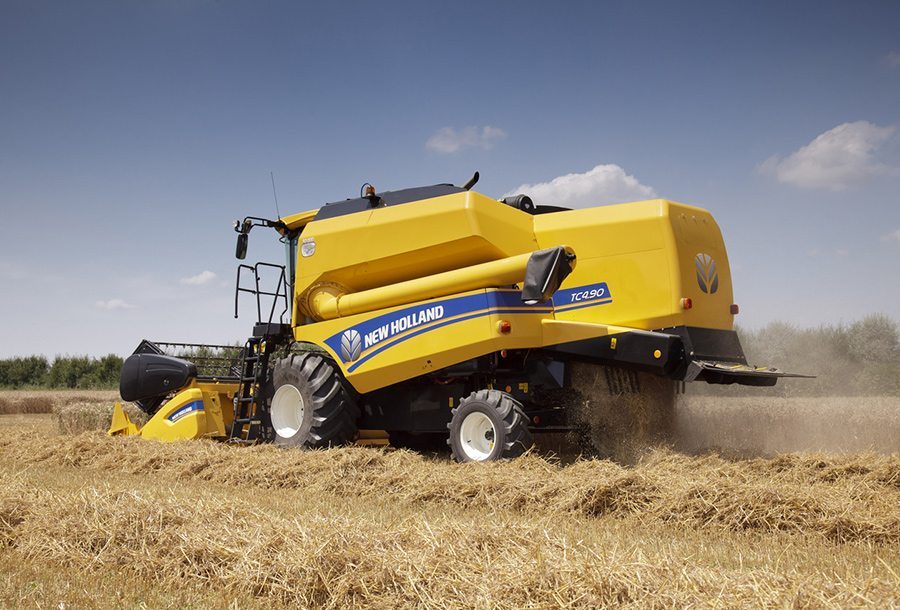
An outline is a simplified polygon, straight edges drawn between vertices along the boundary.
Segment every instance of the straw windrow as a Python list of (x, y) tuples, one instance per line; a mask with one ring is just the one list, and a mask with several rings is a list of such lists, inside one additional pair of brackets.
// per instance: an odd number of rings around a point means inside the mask
[[(890, 607), (899, 603), (896, 551), (900, 542), (900, 455), (785, 454), (771, 459), (734, 460), (653, 450), (632, 467), (596, 459), (565, 464), (533, 454), (509, 462), (461, 465), (405, 451), (354, 447), (321, 451), (292, 451), (270, 446), (238, 447), (206, 440), (164, 444), (133, 438), (111, 438), (99, 431), (58, 435), (48, 428), (47, 416), (30, 416), (44, 428), (14, 424), (0, 429), (0, 526), (0, 605), (20, 606), (24, 594), (37, 606), (75, 605), (119, 607), (136, 605), (205, 607), (219, 598), (222, 607), (410, 608), (685, 607)], [(106, 427), (111, 402), (66, 404), (56, 411), (68, 430)]]
[(741, 570), (685, 564), (677, 561), (649, 562), (638, 548), (605, 548), (593, 542), (552, 534), (540, 520), (525, 522), (499, 513), (473, 527), (467, 520), (448, 516), (369, 519), (353, 515), (326, 515), (307, 513), (296, 519), (253, 507), (240, 499), (193, 489), (190, 498), (157, 489), (124, 491), (95, 486), (68, 493), (52, 492), (0, 476), (0, 508), (15, 502), (20, 519), (7, 528), (8, 545), (30, 561), (49, 561), (71, 570), (115, 570), (124, 575), (171, 588), (199, 585), (250, 596), (261, 603), (297, 607), (336, 608), (488, 607), (505, 608), (687, 607), (692, 605), (757, 606), (855, 607), (896, 599), (895, 582), (874, 575), (854, 582), (833, 582), (823, 575), (798, 581), (764, 569)]
[(636, 467), (624, 467), (607, 461), (585, 460), (566, 466), (532, 455), (506, 463), (457, 465), (405, 451), (351, 448), (301, 452), (266, 446), (240, 448), (204, 441), (165, 444), (87, 433), (73, 437), (43, 437), (31, 432), (14, 444), (0, 445), (0, 457), (21, 464), (53, 464), (136, 474), (160, 474), (180, 480), (198, 479), (240, 488), (295, 489), (356, 497), (392, 497), (408, 504), (433, 504), (463, 508), (517, 511), (532, 514), (561, 513), (588, 516), (635, 517), (646, 523), (666, 523), (731, 531), (783, 531), (819, 536), (838, 543), (855, 542), (888, 545), (900, 543), (900, 492), (896, 484), (900, 471), (900, 456), (788, 456), (773, 460), (729, 461), (714, 456), (692, 458), (665, 451), (652, 452)]
[[(53, 405), (52, 412), (60, 433), (70, 435), (89, 431), (104, 430), (108, 429), (112, 416), (114, 404), (109, 401), (79, 401), (74, 402), (64, 401)], [(147, 419), (146, 414), (130, 403), (124, 403), (123, 408), (132, 421), (139, 425), (143, 425)]]

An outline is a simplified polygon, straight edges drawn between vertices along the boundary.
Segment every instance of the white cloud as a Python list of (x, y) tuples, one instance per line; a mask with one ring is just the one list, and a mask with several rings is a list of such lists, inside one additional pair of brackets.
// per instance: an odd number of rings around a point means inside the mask
[(98, 300), (95, 304), (99, 309), (112, 310), (135, 309), (137, 306), (118, 298), (107, 300)]
[(900, 244), (900, 228), (882, 237), (882, 241), (891, 242), (895, 243)]
[(496, 142), (507, 137), (506, 132), (501, 129), (490, 126), (479, 127), (470, 126), (457, 130), (451, 127), (443, 127), (436, 132), (426, 141), (425, 148), (431, 151), (443, 154), (452, 154), (467, 148), (480, 148), (486, 150), (491, 149)]
[(842, 124), (817, 136), (813, 141), (784, 158), (777, 155), (771, 157), (760, 166), (761, 172), (773, 174), (780, 182), (804, 188), (840, 190), (874, 175), (894, 173), (895, 169), (880, 163), (874, 158), (874, 153), (894, 132), (894, 127), (881, 127), (865, 120)]
[(844, 257), (848, 256), (850, 252), (849, 249), (845, 248), (839, 248), (835, 249), (835, 251), (836, 256)]
[(548, 182), (533, 184), (524, 184), (504, 194), (503, 197), (518, 194), (528, 194), (536, 204), (550, 205), (577, 208), (613, 203), (618, 203), (652, 198), (657, 195), (652, 187), (642, 184), (633, 176), (627, 175), (621, 167), (615, 164), (601, 164), (584, 173), (572, 173), (557, 177)]
[(888, 65), (892, 67), (900, 67), (900, 52), (892, 51), (887, 54), (884, 58)]
[(218, 276), (213, 272), (205, 270), (196, 275), (180, 279), (180, 283), (186, 285), (205, 285), (214, 280)]

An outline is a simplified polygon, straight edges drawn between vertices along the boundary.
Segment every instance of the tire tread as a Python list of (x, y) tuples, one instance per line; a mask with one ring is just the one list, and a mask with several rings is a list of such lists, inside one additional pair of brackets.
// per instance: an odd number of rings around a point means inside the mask
[(273, 376), (276, 388), (285, 383), (306, 384), (312, 399), (312, 423), (308, 436), (298, 445), (304, 448), (313, 449), (344, 445), (353, 441), (357, 434), (357, 421), (360, 413), (358, 407), (345, 387), (338, 368), (320, 353), (304, 352), (291, 355), (278, 361), (275, 365)]
[(520, 403), (508, 394), (499, 390), (483, 389), (471, 393), (468, 397), (461, 400), (459, 406), (450, 410), (453, 417), (447, 427), (451, 430), (451, 437), (446, 440), (451, 449), (451, 458), (459, 462), (466, 461), (463, 455), (457, 455), (452, 441), (453, 435), (453, 422), (460, 409), (467, 404), (476, 401), (484, 402), (497, 411), (504, 427), (504, 447), (497, 459), (507, 459), (519, 457), (532, 447), (533, 439), (528, 426), (529, 420)]

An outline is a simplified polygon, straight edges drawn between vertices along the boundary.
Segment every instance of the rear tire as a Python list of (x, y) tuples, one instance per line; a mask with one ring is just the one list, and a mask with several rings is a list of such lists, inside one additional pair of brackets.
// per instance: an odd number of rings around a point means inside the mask
[(357, 435), (358, 408), (347, 390), (335, 365), (320, 354), (307, 352), (292, 355), (277, 362), (273, 370), (274, 392), (268, 407), (276, 444), (288, 447), (308, 448), (312, 449), (343, 445), (354, 441)]
[(452, 410), (452, 418), (448, 426), (451, 435), (447, 442), (451, 449), (451, 455), (457, 462), (482, 461), (492, 461), (517, 457), (526, 452), (533, 444), (532, 436), (528, 428), (528, 419), (519, 403), (508, 394), (497, 390), (479, 390), (462, 400), (459, 407)]

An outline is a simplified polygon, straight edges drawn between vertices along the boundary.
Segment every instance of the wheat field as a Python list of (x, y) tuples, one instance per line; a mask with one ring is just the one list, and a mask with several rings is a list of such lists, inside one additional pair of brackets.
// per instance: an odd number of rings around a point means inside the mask
[[(224, 607), (395, 608), (795, 607), (799, 608), (896, 607), (900, 600), (900, 453), (891, 451), (793, 453), (753, 458), (720, 457), (701, 448), (728, 438), (708, 431), (689, 440), (697, 456), (656, 447), (632, 467), (588, 458), (565, 463), (542, 454), (503, 463), (456, 465), (443, 458), (388, 449), (346, 448), (314, 452), (285, 451), (272, 446), (234, 447), (207, 441), (162, 444), (127, 438), (109, 438), (97, 431), (62, 435), (57, 413), (0, 416), (0, 604), (4, 607)], [(891, 425), (898, 404), (887, 398), (866, 411)], [(696, 425), (711, 404), (700, 402), (688, 410)], [(808, 415), (814, 404), (795, 404), (793, 419)], [(787, 417), (784, 405), (777, 405), (769, 420)]]
[(81, 402), (96, 404), (113, 402), (119, 397), (117, 391), (73, 390), (0, 390), (0, 415), (51, 413), (54, 407), (59, 407)]

